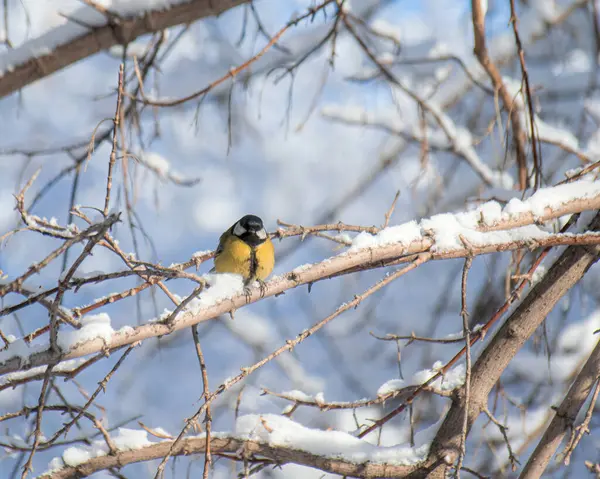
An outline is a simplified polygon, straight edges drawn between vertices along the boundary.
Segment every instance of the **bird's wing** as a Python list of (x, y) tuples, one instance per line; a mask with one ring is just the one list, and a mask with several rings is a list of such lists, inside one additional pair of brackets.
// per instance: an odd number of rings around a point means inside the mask
[(215, 251), (215, 258), (217, 257), (224, 251), (226, 240), (232, 233), (233, 227), (235, 226), (232, 226), (227, 230), (220, 236), (218, 245)]

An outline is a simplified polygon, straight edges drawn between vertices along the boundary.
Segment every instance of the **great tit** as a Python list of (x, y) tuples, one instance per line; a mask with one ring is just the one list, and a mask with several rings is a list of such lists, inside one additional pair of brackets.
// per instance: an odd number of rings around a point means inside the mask
[(214, 270), (218, 273), (233, 273), (243, 276), (246, 286), (256, 280), (262, 283), (273, 270), (275, 260), (273, 243), (265, 229), (261, 218), (254, 215), (245, 215), (221, 235), (214, 259)]

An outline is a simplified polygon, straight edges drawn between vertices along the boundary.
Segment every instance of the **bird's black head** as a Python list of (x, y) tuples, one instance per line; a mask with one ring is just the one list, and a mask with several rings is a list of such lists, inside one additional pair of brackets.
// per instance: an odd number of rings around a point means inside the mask
[(268, 237), (267, 233), (264, 227), (263, 222), (258, 216), (252, 215), (246, 215), (236, 222), (232, 230), (232, 234), (238, 237), (251, 246), (256, 246), (264, 242)]
[(253, 215), (247, 215), (242, 217), (238, 222), (242, 227), (248, 231), (254, 232), (258, 232), (260, 230), (264, 228), (262, 219), (257, 216)]

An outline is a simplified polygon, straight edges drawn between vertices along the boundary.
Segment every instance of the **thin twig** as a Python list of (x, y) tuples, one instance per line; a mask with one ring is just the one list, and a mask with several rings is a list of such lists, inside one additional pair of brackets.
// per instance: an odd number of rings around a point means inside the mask
[(518, 29), (518, 25), (519, 19), (517, 15), (514, 0), (510, 0), (511, 17), (510, 22), (512, 24), (524, 83), (525, 85), (526, 95), (529, 117), (530, 134), (532, 145), (532, 149), (534, 165), (534, 174), (535, 176), (534, 189), (541, 187), (542, 171), (542, 167), (541, 148), (539, 147), (534, 120), (534, 110), (532, 94), (530, 86), (529, 77), (525, 61), (524, 52)]
[(61, 428), (49, 439), (43, 445), (49, 445), (55, 442), (62, 434), (66, 434), (69, 430), (93, 403), (96, 398), (101, 391), (105, 391), (107, 383), (136, 345), (137, 343), (129, 346), (110, 371), (98, 384), (98, 386), (86, 403), (81, 409), (77, 416), (67, 423)]
[[(192, 332), (202, 377), (203, 385), (203, 396), (206, 401), (209, 396), (210, 392), (207, 369), (200, 343), (197, 325), (193, 325), (192, 328)], [(205, 423), (206, 444), (205, 449), (205, 459), (203, 473), (203, 479), (208, 479), (209, 475), (210, 467), (212, 463), (210, 443), (211, 437), (212, 416), (210, 404), (206, 404)]]
[(23, 468), (21, 478), (24, 479), (27, 477), (29, 471), (32, 470), (32, 464), (33, 458), (40, 444), (42, 433), (41, 429), (42, 417), (47, 396), (46, 396), (51, 377), (52, 370), (54, 365), (49, 365), (45, 373), (40, 395), (38, 401), (38, 407), (36, 411), (36, 417), (34, 435), (34, 442), (29, 456), (26, 463)]
[(585, 417), (581, 424), (572, 430), (572, 433), (568, 443), (563, 452), (563, 462), (566, 467), (570, 464), (570, 459), (572, 454), (584, 435), (590, 433), (589, 427), (600, 391), (600, 380), (597, 379)]
[(399, 189), (396, 193), (391, 205), (385, 215), (385, 220), (383, 226), (382, 224), (382, 229), (384, 229), (388, 227), (389, 223), (390, 220), (395, 208), (400, 195), (400, 191)]
[(230, 69), (227, 74), (216, 80), (200, 90), (184, 97), (173, 100), (152, 100), (146, 97), (137, 98), (128, 94), (131, 99), (137, 102), (157, 107), (173, 107), (203, 96), (229, 79), (234, 80), (237, 75), (248, 68), (259, 59), (278, 42), (285, 32), (302, 21), (313, 16), (330, 4), (335, 2), (335, 0), (327, 0), (322, 3), (314, 7), (309, 8), (306, 13), (289, 22), (277, 32), (273, 36), (268, 42), (258, 53), (248, 60), (236, 67)]
[(471, 267), (473, 260), (473, 256), (468, 256), (465, 260), (462, 274), (461, 289), (461, 310), (460, 314), (462, 318), (463, 330), (463, 334), (465, 339), (466, 357), (466, 369), (464, 390), (465, 410), (465, 415), (462, 427), (460, 449), (459, 455), (455, 471), (455, 475), (457, 479), (460, 477), (460, 472), (463, 466), (463, 461), (466, 454), (466, 443), (468, 428), (468, 416), (467, 412), (470, 399), (471, 360), (471, 333), (468, 320), (469, 316), (467, 304), (467, 285), (468, 273)]
[(527, 170), (525, 144), (525, 134), (522, 126), (519, 112), (516, 103), (512, 98), (503, 80), (500, 72), (490, 57), (487, 49), (485, 37), (485, 11), (482, 0), (472, 0), (471, 4), (472, 8), (472, 20), (474, 32), (474, 52), (479, 61), (488, 74), (495, 88), (499, 93), (502, 98), (505, 108), (509, 113), (510, 120), (513, 128), (513, 136), (519, 174), (519, 186), (521, 190), (527, 189)]
[(491, 422), (498, 427), (499, 430), (507, 447), (509, 458), (511, 465), (512, 471), (515, 472), (519, 463), (517, 456), (514, 453), (509, 440), (507, 433), (507, 426), (498, 421), (487, 407), (484, 407), (482, 410), (488, 417)]
[(124, 65), (122, 62), (119, 68), (118, 80), (117, 101), (115, 115), (113, 121), (113, 134), (112, 147), (109, 160), (109, 164), (107, 178), (106, 194), (104, 208), (104, 216), (108, 217), (110, 199), (112, 184), (112, 179), (113, 169), (116, 162), (117, 139), (119, 132), (119, 126), (121, 122), (121, 110), (123, 94), (124, 90), (123, 85), (124, 69)]

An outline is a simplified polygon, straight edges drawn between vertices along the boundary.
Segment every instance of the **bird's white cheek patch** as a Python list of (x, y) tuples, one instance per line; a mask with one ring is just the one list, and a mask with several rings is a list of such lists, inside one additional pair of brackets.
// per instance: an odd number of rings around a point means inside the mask
[(267, 234), (265, 229), (263, 228), (257, 232), (257, 237), (262, 240), (264, 240), (267, 238)]
[(248, 231), (238, 222), (235, 226), (233, 230), (233, 234), (236, 236), (240, 237)]

